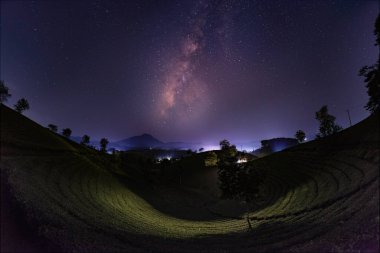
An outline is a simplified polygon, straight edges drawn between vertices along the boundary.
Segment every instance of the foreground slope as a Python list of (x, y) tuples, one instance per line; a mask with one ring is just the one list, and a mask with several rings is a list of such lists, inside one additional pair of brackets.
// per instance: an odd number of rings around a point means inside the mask
[[(377, 251), (379, 232), (379, 169), (379, 115), (375, 115), (349, 129), (325, 139), (304, 144), (255, 161), (257, 165), (268, 171), (266, 186), (267, 202), (259, 209), (251, 213), (253, 231), (248, 231), (246, 221), (239, 216), (205, 220), (186, 219), (175, 216), (174, 212), (163, 212), (155, 208), (145, 196), (151, 194), (155, 199), (165, 198), (144, 181), (125, 175), (106, 157), (94, 151), (67, 140), (6, 107), (1, 105), (1, 171), (2, 181), (7, 183), (6, 193), (12, 195), (30, 227), (55, 250), (89, 252), (93, 251), (132, 252), (146, 251), (181, 252), (206, 251), (210, 252), (295, 251), (303, 252), (350, 251), (356, 250)], [(179, 209), (176, 203), (168, 203), (167, 208)], [(10, 246), (2, 238), (2, 248)], [(4, 228), (2, 219), (2, 235), (10, 229)], [(2, 199), (2, 213), (4, 208)]]

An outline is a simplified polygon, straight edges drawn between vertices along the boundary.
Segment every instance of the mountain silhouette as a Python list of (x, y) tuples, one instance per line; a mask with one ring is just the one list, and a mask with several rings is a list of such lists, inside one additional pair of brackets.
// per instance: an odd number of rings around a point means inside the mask
[(138, 136), (135, 136), (121, 140), (122, 141), (113, 142), (111, 145), (116, 148), (121, 149), (142, 148), (153, 148), (158, 147), (163, 145), (164, 143), (157, 139), (151, 135), (146, 133), (143, 134)]

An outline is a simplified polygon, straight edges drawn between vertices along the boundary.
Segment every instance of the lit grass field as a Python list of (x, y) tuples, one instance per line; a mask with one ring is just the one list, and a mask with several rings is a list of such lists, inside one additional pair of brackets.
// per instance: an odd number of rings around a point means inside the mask
[[(269, 172), (265, 186), (267, 199), (261, 208), (251, 213), (253, 231), (249, 231), (243, 213), (230, 217), (217, 216), (209, 219), (185, 219), (161, 208), (156, 208), (150, 199), (162, 200), (168, 210), (182, 209), (190, 217), (191, 213), (208, 207), (193, 204), (191, 208), (176, 203), (167, 190), (164, 194), (142, 179), (131, 176), (122, 171), (106, 156), (67, 140), (6, 107), (1, 105), (1, 163), (2, 177), (7, 177), (7, 181), (18, 204), (41, 237), (58, 245), (61, 250), (72, 252), (150, 252), (246, 252), (261, 251), (324, 252), (329, 251), (346, 252), (356, 250), (369, 251), (378, 249), (379, 201), (379, 115), (375, 115), (356, 125), (334, 136), (322, 140), (314, 141), (253, 161)], [(187, 194), (182, 194), (183, 201), (193, 202)]]

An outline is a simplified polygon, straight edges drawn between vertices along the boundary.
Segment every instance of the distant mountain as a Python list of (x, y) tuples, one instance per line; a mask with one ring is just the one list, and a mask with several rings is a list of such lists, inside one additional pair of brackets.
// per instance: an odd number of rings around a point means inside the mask
[(134, 136), (120, 141), (110, 143), (110, 147), (112, 147), (121, 150), (135, 149), (150, 148), (156, 148), (161, 146), (165, 144), (151, 135), (146, 133), (138, 136)]

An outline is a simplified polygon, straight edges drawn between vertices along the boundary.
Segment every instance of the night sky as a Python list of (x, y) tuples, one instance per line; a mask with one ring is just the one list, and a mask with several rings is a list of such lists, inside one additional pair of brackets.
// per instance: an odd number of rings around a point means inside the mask
[(364, 82), (357, 72), (362, 66), (375, 63), (378, 56), (373, 29), (379, 6), (377, 0), (317, 0), (203, 1), (143, 1), (45, 1), (1, 1), (1, 78), (10, 89), (12, 96), (7, 105), (12, 106), (21, 97), (27, 98), (32, 108), (24, 114), (45, 126), (51, 122), (60, 128), (71, 127), (74, 136), (90, 135), (92, 139), (106, 138), (118, 140), (148, 132), (162, 141), (201, 142), (205, 145), (216, 145), (224, 137), (239, 145), (275, 137), (293, 137), (297, 129), (303, 129), (309, 138), (314, 138), (319, 124), (314, 118), (315, 112), (325, 103), (343, 127), (349, 126), (346, 109), (350, 110), (352, 121), (356, 123), (369, 115), (363, 107), (368, 100)]

